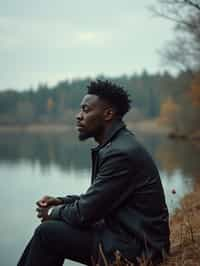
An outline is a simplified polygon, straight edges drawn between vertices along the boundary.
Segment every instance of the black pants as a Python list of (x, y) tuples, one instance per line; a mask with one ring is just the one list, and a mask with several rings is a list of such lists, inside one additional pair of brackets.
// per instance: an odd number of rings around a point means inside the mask
[[(37, 228), (32, 238), (26, 247), (17, 265), (18, 266), (62, 266), (65, 258), (88, 265), (92, 265), (92, 259), (100, 265), (105, 265), (102, 260), (102, 257), (99, 257), (99, 251), (97, 246), (96, 249), (96, 253), (94, 248), (95, 244), (95, 240), (94, 242), (95, 235), (98, 229), (93, 228), (86, 230), (87, 229), (82, 230), (79, 228), (73, 227), (61, 221), (46, 221), (40, 224)], [(141, 252), (141, 245), (138, 241), (134, 241), (135, 244), (126, 249), (127, 250), (131, 248), (131, 252), (129, 251), (135, 264), (137, 264), (135, 259)], [(155, 256), (154, 252), (147, 257), (155, 259), (155, 265), (162, 260), (160, 255)], [(112, 241), (112, 237), (108, 237), (108, 246)], [(108, 262), (113, 260), (113, 259), (110, 253)]]
[(91, 265), (92, 249), (94, 242), (94, 234), (92, 230), (80, 230), (82, 229), (72, 227), (61, 221), (55, 221), (46, 221), (39, 225), (34, 234), (32, 238), (26, 247), (17, 265), (18, 266), (59, 266), (63, 265), (65, 258), (73, 260), (87, 265)]

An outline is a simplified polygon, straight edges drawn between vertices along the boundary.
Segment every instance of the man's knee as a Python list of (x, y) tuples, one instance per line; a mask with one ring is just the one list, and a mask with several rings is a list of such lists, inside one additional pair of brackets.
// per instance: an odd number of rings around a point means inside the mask
[(57, 225), (56, 227), (57, 222), (55, 221), (46, 221), (42, 223), (35, 229), (34, 236), (34, 238), (38, 241), (39, 241), (44, 245), (48, 244), (48, 246), (50, 245), (54, 237), (56, 230)]

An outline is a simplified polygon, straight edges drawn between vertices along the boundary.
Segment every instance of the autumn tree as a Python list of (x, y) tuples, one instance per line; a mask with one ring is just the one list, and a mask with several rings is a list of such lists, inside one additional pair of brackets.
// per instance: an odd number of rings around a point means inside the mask
[(170, 97), (168, 97), (166, 101), (162, 103), (160, 112), (160, 116), (158, 121), (159, 123), (164, 125), (169, 126), (175, 129), (175, 131), (178, 131), (178, 123), (177, 125), (178, 118), (177, 118), (180, 108), (176, 102)]
[(154, 14), (165, 19), (167, 19), (173, 22), (175, 32), (174, 39), (167, 43), (162, 52), (162, 58), (168, 63), (174, 67), (183, 70), (189, 70), (190, 76), (188, 79), (189, 83), (186, 91), (180, 94), (178, 102), (181, 107), (179, 111), (178, 119), (182, 129), (187, 134), (192, 134), (200, 128), (199, 123), (200, 119), (199, 108), (196, 108), (200, 102), (199, 97), (200, 93), (199, 78), (200, 64), (200, 0), (157, 0), (157, 4), (152, 9)]
[(199, 108), (200, 106), (200, 72), (196, 74), (192, 82), (191, 89), (191, 94), (193, 106)]

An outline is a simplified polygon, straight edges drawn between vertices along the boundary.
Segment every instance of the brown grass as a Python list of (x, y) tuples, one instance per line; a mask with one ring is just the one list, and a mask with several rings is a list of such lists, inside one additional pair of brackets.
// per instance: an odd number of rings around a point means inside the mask
[(185, 265), (190, 266), (200, 266), (200, 184), (196, 184), (195, 190), (184, 198), (182, 201), (182, 208), (176, 211), (176, 213), (172, 216), (170, 220), (171, 238), (171, 254), (165, 263), (161, 264), (164, 266), (181, 266)]

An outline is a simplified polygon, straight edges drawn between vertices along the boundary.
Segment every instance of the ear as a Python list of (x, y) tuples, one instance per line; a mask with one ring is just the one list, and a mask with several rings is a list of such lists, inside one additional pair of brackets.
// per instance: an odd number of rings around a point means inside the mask
[(109, 121), (112, 120), (115, 114), (115, 112), (112, 107), (108, 107), (110, 108), (106, 108), (104, 111), (104, 117), (105, 121)]

